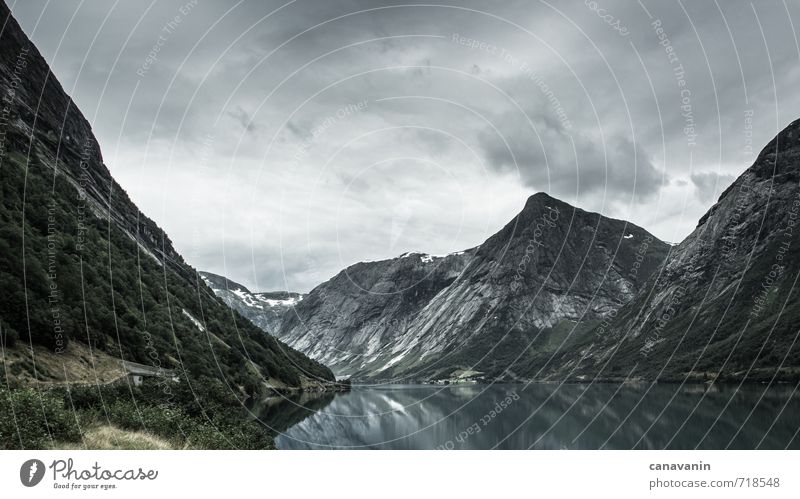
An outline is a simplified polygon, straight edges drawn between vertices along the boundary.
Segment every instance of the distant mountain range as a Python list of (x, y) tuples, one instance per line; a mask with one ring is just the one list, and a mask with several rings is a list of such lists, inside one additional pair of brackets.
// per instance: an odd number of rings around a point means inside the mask
[(443, 257), (411, 252), (389, 260), (354, 264), (319, 286), (264, 329), (313, 358), (330, 366), (339, 375), (361, 380), (464, 381), (468, 380), (629, 379), (796, 379), (800, 374), (797, 331), (800, 326), (800, 303), (797, 299), (798, 245), (795, 226), (800, 215), (800, 119), (791, 124), (764, 148), (755, 163), (730, 186), (684, 241), (673, 247), (634, 224), (583, 211), (543, 193), (533, 195), (516, 218), (478, 247)]
[(284, 315), (297, 304), (305, 298), (304, 294), (282, 291), (254, 293), (242, 285), (217, 274), (202, 271), (198, 273), (209, 288), (229, 306), (263, 330), (267, 332), (274, 333), (279, 330)]
[[(527, 371), (533, 359), (554, 354), (563, 339), (572, 344), (593, 325), (613, 314), (642, 288), (648, 277), (664, 263), (670, 246), (636, 225), (586, 212), (540, 192), (530, 198), (519, 215), (479, 247), (443, 256), (411, 252), (389, 260), (354, 264), (311, 291), (305, 298), (284, 311), (279, 327), (261, 327), (300, 351), (331, 367), (337, 375), (361, 379), (403, 379), (422, 380), (480, 378), (520, 379), (518, 371)], [(263, 325), (265, 312), (273, 318), (276, 309), (266, 309), (259, 299), (240, 285), (217, 276), (206, 281), (215, 292), (256, 324)]]
[(663, 263), (670, 246), (633, 224), (581, 210), (540, 192), (530, 198), (518, 216), (477, 248), (439, 258), (418, 254), (405, 255), (395, 259), (354, 265), (318, 287), (284, 319), (278, 337), (330, 366), (338, 374), (351, 375), (358, 379), (430, 379), (485, 378), (518, 379), (517, 371), (537, 356), (549, 354), (577, 323), (583, 328), (606, 317), (631, 299), (651, 274)]

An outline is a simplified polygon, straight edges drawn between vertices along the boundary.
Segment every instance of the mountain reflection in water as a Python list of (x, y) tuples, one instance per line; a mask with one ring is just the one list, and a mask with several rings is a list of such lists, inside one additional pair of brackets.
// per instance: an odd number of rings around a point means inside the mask
[(676, 385), (620, 385), (616, 384), (570, 385), (533, 384), (527, 387), (523, 385), (462, 385), (458, 386), (390, 385), (379, 387), (355, 387), (352, 392), (340, 394), (305, 394), (289, 398), (273, 399), (252, 408), (259, 419), (277, 432), (276, 443), (280, 449), (368, 448), (393, 449), (629, 449), (633, 448), (650, 449), (799, 448), (800, 400), (794, 386), (745, 385), (738, 389), (734, 386)]

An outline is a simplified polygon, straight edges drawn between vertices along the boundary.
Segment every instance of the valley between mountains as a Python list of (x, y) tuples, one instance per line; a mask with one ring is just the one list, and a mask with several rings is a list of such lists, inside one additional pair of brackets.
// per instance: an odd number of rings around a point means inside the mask
[(110, 173), (90, 125), (16, 21), (4, 1), (0, 0), (0, 95), (3, 107), (0, 122), (0, 350), (4, 382), (0, 390), (0, 448), (274, 448), (273, 436), (311, 414), (303, 405), (280, 413), (281, 424), (266, 432), (243, 407), (256, 401), (266, 412), (276, 412), (275, 394), (309, 399), (313, 392), (326, 392), (322, 402), (329, 403), (336, 391), (349, 391), (351, 383), (443, 383), (638, 381), (800, 381), (800, 303), (797, 282), (800, 272), (800, 119), (788, 125), (767, 144), (754, 162), (720, 197), (685, 240), (672, 246), (632, 223), (586, 211), (541, 192), (530, 196), (513, 219), (482, 243), (444, 256), (413, 252), (380, 261), (355, 263), (304, 295), (287, 290), (254, 292), (228, 278), (193, 268), (174, 247), (168, 235), (138, 208)]

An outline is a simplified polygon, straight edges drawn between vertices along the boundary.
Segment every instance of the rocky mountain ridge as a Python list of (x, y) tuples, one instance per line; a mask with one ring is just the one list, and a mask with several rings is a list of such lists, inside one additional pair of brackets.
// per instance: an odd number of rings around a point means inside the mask
[(484, 376), (513, 379), (516, 362), (527, 362), (527, 354), (515, 360), (514, 352), (527, 351), (530, 344), (541, 344), (536, 353), (549, 352), (555, 337), (571, 324), (585, 324), (602, 319), (629, 301), (664, 259), (670, 246), (633, 224), (580, 210), (541, 192), (531, 197), (517, 217), (479, 247), (441, 258), (420, 254), (404, 255), (396, 259), (356, 264), (315, 289), (285, 317), (278, 338), (330, 366), (339, 375), (348, 375), (358, 379), (435, 379)]
[(779, 133), (761, 152), (754, 163), (721, 195), (718, 201), (699, 221), (695, 230), (672, 251), (666, 265), (631, 302), (621, 309), (615, 318), (577, 347), (578, 352), (562, 352), (550, 365), (537, 367), (551, 378), (592, 378), (695, 379), (796, 379), (800, 374), (800, 348), (797, 341), (800, 318), (797, 279), (800, 274), (800, 243), (797, 238), (800, 215), (800, 120), (796, 120)]

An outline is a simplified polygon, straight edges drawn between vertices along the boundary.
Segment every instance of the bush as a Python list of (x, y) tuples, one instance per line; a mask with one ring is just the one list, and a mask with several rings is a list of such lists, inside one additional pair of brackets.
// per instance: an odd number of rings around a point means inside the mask
[(0, 388), (0, 449), (38, 449), (51, 447), (54, 441), (67, 442), (77, 442), (81, 440), (80, 428), (76, 414), (65, 408), (64, 401), (51, 391), (39, 391), (27, 388), (11, 391)]
[(239, 400), (224, 389), (218, 380), (208, 379), (196, 383), (194, 394), (185, 383), (171, 384), (175, 396), (165, 400), (162, 387), (153, 382), (132, 388), (122, 384), (97, 387), (73, 387), (68, 393), (64, 388), (39, 391), (29, 388), (10, 390), (0, 388), (0, 449), (17, 449), (50, 448), (55, 445), (82, 442), (80, 428), (108, 424), (126, 430), (147, 432), (167, 440), (176, 448), (219, 449), (272, 449), (275, 445), (266, 430), (248, 418)]
[(273, 439), (256, 422), (249, 420), (239, 401), (220, 381), (213, 378), (202, 378), (192, 383), (193, 391), (186, 381), (169, 385), (172, 397), (166, 398), (163, 387), (157, 382), (149, 381), (138, 387), (119, 385), (96, 387), (76, 387), (71, 390), (72, 403), (78, 411), (99, 422), (106, 422), (123, 429), (134, 431), (144, 431), (169, 440), (177, 448), (188, 447), (202, 449), (274, 449)]

